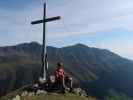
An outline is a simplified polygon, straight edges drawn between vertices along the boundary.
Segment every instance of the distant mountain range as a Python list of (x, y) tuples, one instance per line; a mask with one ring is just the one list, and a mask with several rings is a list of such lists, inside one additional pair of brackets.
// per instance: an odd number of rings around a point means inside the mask
[[(49, 68), (49, 74), (51, 74), (55, 68), (57, 62), (61, 61), (62, 62), (63, 62), (65, 66), (65, 70), (77, 79), (81, 83), (81, 87), (82, 87), (87, 90), (88, 93), (95, 96), (99, 97), (103, 97), (107, 95), (108, 95), (109, 91), (113, 90), (119, 92), (127, 94), (129, 96), (133, 96), (133, 61), (123, 58), (120, 56), (110, 51), (105, 49), (91, 48), (85, 45), (81, 44), (76, 44), (76, 45), (60, 48), (51, 47), (47, 47), (48, 52)], [(27, 43), (21, 44), (14, 46), (0, 47), (0, 94), (3, 95), (17, 88), (19, 88), (24, 85), (32, 83), (33, 81), (38, 79), (40, 73), (41, 63), (41, 45), (35, 42), (31, 42), (33, 43)]]

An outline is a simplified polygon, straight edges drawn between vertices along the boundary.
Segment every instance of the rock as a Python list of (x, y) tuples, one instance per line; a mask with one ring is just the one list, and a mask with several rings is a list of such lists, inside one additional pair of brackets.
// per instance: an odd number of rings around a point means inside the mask
[(34, 84), (33, 86), (34, 88), (38, 88), (40, 86), (38, 84)]
[(39, 83), (42, 84), (43, 84), (47, 81), (46, 80), (40, 77), (39, 79)]
[(46, 96), (47, 92), (43, 90), (42, 90), (37, 90), (36, 95), (45, 94)]
[(76, 88), (74, 90), (73, 88), (73, 92), (77, 95), (82, 96), (87, 96), (87, 93), (83, 90), (80, 88)]
[(73, 91), (75, 94), (80, 95), (81, 88), (74, 88)]
[(87, 93), (83, 90), (80, 92), (80, 96), (82, 96), (85, 97), (83, 96), (87, 97)]
[(11, 100), (21, 100), (20, 96), (18, 95)]
[(29, 92), (28, 95), (30, 97), (35, 95), (35, 93), (33, 92)]
[(28, 93), (29, 92), (25, 91), (20, 95), (23, 97), (28, 95)]

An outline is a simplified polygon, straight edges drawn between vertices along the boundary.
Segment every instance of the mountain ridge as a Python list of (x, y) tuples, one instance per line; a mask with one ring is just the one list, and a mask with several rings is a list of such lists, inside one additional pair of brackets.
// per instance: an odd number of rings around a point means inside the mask
[[(55, 68), (56, 63), (60, 61), (64, 63), (65, 67), (65, 70), (71, 74), (75, 78), (80, 81), (82, 87), (87, 90), (87, 91), (93, 95), (100, 96), (104, 96), (105, 92), (104, 91), (108, 92), (108, 90), (113, 88), (117, 90), (118, 91), (122, 90), (121, 91), (129, 95), (129, 96), (133, 96), (131, 92), (132, 88), (131, 89), (131, 84), (133, 84), (133, 80), (131, 76), (133, 68), (133, 63), (132, 61), (122, 57), (108, 50), (104, 49), (100, 49), (86, 46), (87, 45), (80, 44), (77, 44), (66, 47), (58, 48), (49, 46), (47, 47), (49, 64), (49, 75), (50, 73), (51, 75)], [(1, 95), (27, 84), (31, 83), (38, 78), (40, 70), (41, 64), (41, 52), (42, 48), (40, 44), (35, 42), (30, 42), (32, 43), (27, 43), (19, 44), (15, 46), (12, 46), (0, 47), (0, 81), (1, 85), (0, 87), (0, 91)], [(130, 84), (126, 83), (126, 81), (130, 81)], [(107, 86), (106, 89), (104, 85), (105, 83)], [(106, 82), (111, 82), (108, 84), (106, 84)], [(11, 80), (8, 83), (7, 80)], [(124, 83), (120, 85), (118, 83)], [(1, 88), (2, 86), (3, 88), (2, 90)]]
[[(107, 49), (102, 48), (90, 47), (84, 44), (80, 43), (77, 43), (72, 45), (60, 47), (52, 46), (47, 46), (47, 48), (49, 48), (60, 49), (66, 48), (70, 47), (68, 48), (73, 47), (80, 47), (78, 48), (82, 47), (86, 48), (84, 47), (88, 48), (93, 49), (96, 50), (94, 49), (102, 50), (106, 52), (110, 52), (111, 53), (116, 54), (116, 55), (128, 60), (133, 61), (133, 60), (132, 60), (128, 58), (122, 57), (122, 56), (111, 51)], [(39, 47), (43, 46), (39, 43), (35, 41), (31, 42), (27, 42), (14, 45), (10, 46), (1, 46), (0, 49), (7, 48), (9, 48), (12, 47), (10, 48), (21, 47), (19, 48), (24, 47), (33, 46), (37, 47), (41, 46)]]

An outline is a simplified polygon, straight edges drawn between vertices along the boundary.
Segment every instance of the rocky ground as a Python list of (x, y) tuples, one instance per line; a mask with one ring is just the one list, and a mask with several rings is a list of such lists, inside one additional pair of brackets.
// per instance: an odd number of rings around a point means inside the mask
[(79, 88), (75, 88), (77, 89), (74, 89), (73, 93), (69, 93), (67, 90), (66, 93), (64, 93), (50, 92), (50, 93), (46, 91), (42, 90), (37, 90), (36, 94), (35, 92), (21, 91), (21, 89), (15, 91), (11, 93), (10, 93), (7, 95), (1, 98), (0, 100), (97, 100), (96, 98), (89, 96), (85, 93), (85, 91)]

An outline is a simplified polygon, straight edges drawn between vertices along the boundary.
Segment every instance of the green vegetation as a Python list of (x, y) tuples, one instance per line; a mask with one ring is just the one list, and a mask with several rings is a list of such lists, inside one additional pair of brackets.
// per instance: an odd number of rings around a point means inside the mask
[(107, 97), (107, 99), (105, 100), (133, 100), (133, 99), (124, 95), (122, 96), (113, 96)]
[(86, 98), (88, 97), (82, 97), (72, 94), (63, 94), (65, 95), (61, 94), (50, 94), (48, 95), (42, 95), (29, 97), (27, 96), (28, 97), (23, 97), (22, 100), (97, 100), (94, 98), (90, 97)]
[(106, 100), (133, 100), (133, 98), (129, 97), (125, 94), (124, 93), (120, 93), (112, 89), (112, 90), (109, 91), (109, 96), (106, 97)]
[(121, 95), (109, 96), (105, 99), (107, 100), (133, 100), (132, 98), (127, 96), (123, 94), (124, 95)]
[(97, 100), (95, 97), (87, 96), (80, 95), (75, 93), (67, 93), (69, 92), (63, 93), (55, 93), (57, 92), (50, 93), (46, 92), (40, 93), (36, 93), (36, 94), (33, 92), (24, 92), (23, 89), (25, 87), (21, 88), (15, 91), (10, 93), (5, 96), (1, 97), (0, 100)]

